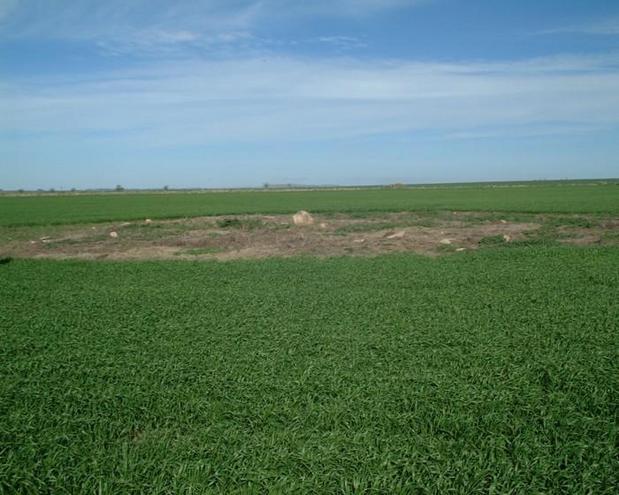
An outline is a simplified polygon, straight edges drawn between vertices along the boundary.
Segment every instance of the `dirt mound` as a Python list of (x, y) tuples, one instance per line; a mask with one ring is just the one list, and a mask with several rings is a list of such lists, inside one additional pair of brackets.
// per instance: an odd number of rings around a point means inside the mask
[(29, 227), (15, 228), (0, 236), (0, 256), (43, 258), (108, 259), (214, 259), (223, 260), (305, 255), (319, 256), (372, 255), (400, 252), (414, 252), (433, 256), (521, 242), (557, 242), (583, 245), (598, 244), (619, 245), (619, 238), (616, 233), (619, 219), (612, 217), (587, 217), (588, 227), (574, 226), (573, 218), (556, 215), (520, 215), (519, 221), (502, 222), (495, 213), (463, 212), (444, 213), (418, 212), (375, 213), (364, 216), (343, 214), (313, 215), (300, 210), (291, 221), (291, 215), (249, 215), (241, 217), (197, 217), (189, 219), (159, 220), (150, 225), (145, 221), (133, 222), (123, 228), (119, 223), (55, 226), (42, 237), (40, 229)]

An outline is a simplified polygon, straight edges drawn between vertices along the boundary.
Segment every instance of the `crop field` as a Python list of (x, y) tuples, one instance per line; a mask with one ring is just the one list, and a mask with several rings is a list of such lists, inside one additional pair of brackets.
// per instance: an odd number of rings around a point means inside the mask
[(494, 248), (434, 258), (405, 254), (373, 257), (300, 258), (229, 262), (98, 262), (17, 260), (0, 265), (0, 493), (142, 493), (616, 493), (619, 466), (617, 452), (619, 289), (619, 248), (533, 247), (507, 249)]
[(320, 213), (337, 212), (456, 210), (567, 213), (619, 213), (619, 182), (610, 181), (603, 183), (562, 183), (519, 185), (483, 185), (403, 188), (399, 189), (365, 189), (297, 191), (242, 191), (187, 193), (138, 193), (16, 196), (0, 196), (0, 226), (43, 225), (142, 219), (147, 218), (174, 218), (213, 215), (290, 213), (302, 209)]
[[(121, 494), (340, 493), (497, 493), (615, 494), (619, 483), (619, 187), (614, 184), (555, 184), (320, 191), (0, 196), (0, 494), (79, 493)], [(301, 208), (312, 211), (315, 223), (297, 226), (289, 213)]]

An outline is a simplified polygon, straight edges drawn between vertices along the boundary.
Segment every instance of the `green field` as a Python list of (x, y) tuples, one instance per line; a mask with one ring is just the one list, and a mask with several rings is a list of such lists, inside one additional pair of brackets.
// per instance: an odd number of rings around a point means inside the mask
[[(297, 259), (225, 263), (170, 262), (110, 263), (15, 261), (0, 265), (0, 493), (440, 493), (616, 493), (619, 468), (617, 452), (619, 289), (619, 250), (615, 248), (563, 248), (490, 249), (432, 259), (407, 254), (372, 258)], [(606, 203), (581, 190), (592, 209)], [(178, 196), (169, 201), (196, 201), (208, 195)], [(146, 201), (151, 198), (130, 196), (122, 201)], [(54, 218), (42, 208), (38, 220)]]
[[(457, 216), (468, 237), (476, 225), (507, 225), (507, 221), (541, 224), (533, 239), (507, 242), (499, 232), (460, 252), (447, 246), (436, 259), (406, 253), (371, 257), (295, 258), (229, 262), (187, 261), (93, 262), (0, 258), (0, 494), (77, 493), (125, 494), (280, 493), (529, 493), (612, 494), (619, 483), (619, 247), (600, 244), (618, 234), (619, 185), (586, 183), (534, 184), (300, 191), (258, 191), (0, 196), (0, 226), (5, 237), (30, 244), (73, 223), (245, 213), (289, 213), (301, 209), (325, 213), (350, 212), (362, 222), (344, 226), (365, 233), (375, 211), (416, 211), (427, 222), (449, 210), (485, 211), (487, 215)], [(211, 247), (185, 245), (183, 225), (176, 230), (178, 247), (201, 255)], [(572, 228), (574, 239), (590, 244), (586, 247), (562, 246)], [(157, 242), (166, 229), (147, 227)]]
[(420, 210), (462, 210), (565, 213), (571, 212), (594, 213), (619, 213), (619, 182), (599, 184), (558, 182), (550, 184), (538, 183), (511, 185), (487, 185), (418, 187), (398, 189), (370, 189), (291, 191), (250, 191), (150, 194), (144, 193), (14, 196), (0, 196), (0, 226), (40, 225), (157, 218), (166, 218), (253, 213), (288, 213), (303, 209), (315, 212), (407, 211)]

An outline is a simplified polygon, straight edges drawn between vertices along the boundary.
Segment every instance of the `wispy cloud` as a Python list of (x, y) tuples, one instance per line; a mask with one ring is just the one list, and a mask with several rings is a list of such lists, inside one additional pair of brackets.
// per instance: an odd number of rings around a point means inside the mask
[(283, 40), (267, 38), (256, 34), (263, 26), (279, 22), (285, 23), (292, 19), (320, 17), (365, 17), (383, 11), (414, 6), (430, 0), (316, 0), (309, 2), (293, 0), (181, 0), (173, 2), (166, 0), (74, 0), (60, 3), (37, 0), (0, 0), (0, 41), (10, 39), (81, 41), (91, 43), (101, 52), (108, 55), (161, 56), (188, 57), (193, 52), (243, 52), (247, 54), (273, 50), (292, 44), (301, 45), (319, 43), (337, 53), (365, 47), (365, 43), (359, 39), (338, 33), (313, 39)]
[(313, 41), (323, 44), (331, 45), (343, 51), (353, 49), (366, 47), (367, 43), (356, 37), (337, 35), (333, 36), (323, 36), (319, 37)]
[(239, 48), (254, 41), (249, 30), (260, 7), (260, 3), (251, 1), (227, 2), (220, 0), (187, 0), (176, 2), (161, 0), (108, 0), (103, 2), (92, 0), (76, 0), (61, 3), (32, 0), (19, 0), (5, 17), (5, 22), (0, 24), (0, 40), (34, 40), (40, 42), (47, 40), (76, 41), (90, 43), (100, 52), (107, 55), (160, 56), (191, 56), (191, 50), (213, 51), (224, 47)]
[(380, 11), (413, 6), (430, 0), (315, 0), (306, 2), (295, 0), (181, 0), (173, 2), (166, 0), (76, 0), (61, 3), (36, 0), (3, 0), (0, 4), (0, 18), (5, 17), (6, 22), (0, 29), (0, 35), (7, 37), (23, 37), (97, 39), (118, 39), (143, 36), (143, 32), (188, 32), (203, 35), (219, 32), (247, 31), (259, 24), (277, 19), (301, 16), (366, 16)]
[(187, 61), (82, 77), (22, 79), (0, 87), (0, 107), (4, 116), (0, 124), (0, 133), (51, 134), (83, 139), (106, 139), (145, 147), (236, 143), (305, 141), (397, 133), (435, 132), (447, 136), (477, 134), (501, 126), (508, 136), (510, 126), (522, 133), (523, 125), (547, 134), (551, 128), (578, 129), (619, 125), (619, 71), (615, 54), (605, 57), (572, 57), (497, 63), (470, 63), (448, 64), (397, 62), (362, 62), (341, 58), (321, 61), (289, 58), (268, 58), (210, 61)]
[(267, 45), (267, 41), (256, 37), (246, 31), (224, 31), (205, 34), (184, 30), (173, 30), (150, 29), (142, 31), (137, 31), (128, 36), (121, 38), (109, 38), (103, 37), (96, 41), (96, 46), (103, 55), (129, 55), (145, 57), (155, 57), (190, 58), (197, 51), (208, 53), (216, 52), (222, 55), (233, 52), (254, 52)]
[[(138, 54), (146, 59), (138, 66), (120, 71), (71, 72), (64, 77), (44, 76), (6, 80), (0, 84), (0, 132), (28, 135), (60, 134), (88, 139), (115, 139), (147, 146), (237, 142), (242, 141), (336, 139), (375, 134), (433, 132), (443, 135), (463, 137), (487, 133), (499, 125), (508, 133), (529, 124), (533, 133), (619, 124), (619, 58), (616, 54), (561, 56), (511, 61), (445, 63), (377, 60), (360, 61), (341, 56), (366, 45), (364, 39), (335, 33), (283, 43), (329, 46), (338, 57), (273, 56), (279, 42), (257, 36), (255, 27), (275, 16), (357, 16), (422, 4), (415, 0), (317, 0), (309, 3), (292, 0), (189, 0), (174, 2), (159, 0), (77, 0), (61, 4), (39, 0), (13, 1), (0, 30), (0, 37), (68, 38), (92, 41), (99, 50), (111, 55)], [(613, 20), (587, 29), (613, 33)], [(220, 56), (202, 57), (204, 51)]]

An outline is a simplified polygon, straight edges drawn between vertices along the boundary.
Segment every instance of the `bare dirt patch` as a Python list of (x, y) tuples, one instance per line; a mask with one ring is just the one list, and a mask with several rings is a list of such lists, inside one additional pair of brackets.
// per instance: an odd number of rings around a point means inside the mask
[(577, 244), (618, 244), (619, 219), (606, 217), (534, 215), (510, 215), (494, 213), (460, 212), (438, 212), (416, 213), (396, 213), (368, 214), (364, 216), (339, 214), (313, 215), (314, 223), (296, 226), (292, 215), (260, 215), (209, 217), (161, 221), (146, 219), (141, 222), (121, 222), (91, 225), (4, 229), (0, 234), (0, 255), (14, 257), (130, 260), (153, 259), (213, 259), (222, 260), (309, 255), (315, 256), (370, 255), (398, 252), (413, 252), (433, 256), (450, 252), (473, 250), (485, 245), (487, 240), (497, 240), (497, 244), (545, 240)]

